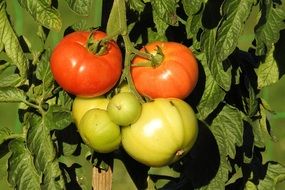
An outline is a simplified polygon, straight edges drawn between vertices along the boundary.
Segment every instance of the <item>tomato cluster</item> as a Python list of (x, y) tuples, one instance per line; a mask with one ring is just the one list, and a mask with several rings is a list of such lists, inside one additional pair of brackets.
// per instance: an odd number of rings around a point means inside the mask
[[(105, 94), (115, 87), (121, 76), (123, 67), (121, 50), (114, 40), (105, 40), (106, 34), (100, 31), (92, 32), (74, 32), (64, 37), (55, 48), (51, 57), (51, 70), (57, 83), (66, 91), (76, 96), (73, 102), (72, 112), (74, 120), (83, 141), (97, 152), (104, 153), (112, 152), (122, 146), (128, 154), (136, 160), (146, 165), (156, 167), (168, 165), (178, 160), (188, 152), (196, 141), (198, 130), (198, 124), (193, 109), (183, 99), (189, 95), (195, 87), (198, 79), (198, 66), (195, 58), (190, 49), (181, 44), (173, 42), (156, 42), (150, 43), (140, 50), (142, 54), (135, 56), (131, 62), (130, 75), (135, 88), (140, 95), (149, 99), (147, 102), (141, 102), (129, 87), (129, 83), (122, 87), (110, 98), (106, 98)], [(144, 53), (149, 55), (150, 59), (142, 56)]]

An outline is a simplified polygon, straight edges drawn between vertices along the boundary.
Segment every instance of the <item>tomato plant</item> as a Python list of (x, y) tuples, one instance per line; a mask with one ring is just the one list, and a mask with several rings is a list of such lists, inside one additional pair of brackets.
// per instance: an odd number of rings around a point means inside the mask
[[(274, 143), (276, 139), (271, 127), (271, 118), (275, 110), (263, 97), (263, 90), (279, 81), (284, 74), (284, 52), (285, 21), (284, 1), (252, 0), (225, 0), (219, 1), (179, 0), (175, 1), (155, 0), (115, 0), (111, 1), (95, 0), (43, 1), (37, 0), (15, 1), (0, 1), (0, 102), (13, 104), (16, 108), (15, 119), (17, 127), (0, 125), (0, 174), (0, 189), (93, 189), (128, 189), (254, 189), (267, 190), (276, 189), (284, 183), (285, 170), (284, 161), (264, 156), (268, 151), (268, 140)], [(131, 93), (143, 105), (140, 117), (129, 126), (120, 127), (112, 122), (106, 109), (106, 103), (121, 91)], [(147, 139), (148, 126), (157, 121), (162, 123), (152, 137)], [(191, 121), (198, 120), (199, 129), (197, 133), (194, 126), (193, 131), (196, 137), (191, 136)], [(123, 147), (119, 142), (121, 130), (123, 135)], [(170, 101), (165, 97), (175, 97), (179, 99)], [(101, 108), (101, 97), (109, 98), (103, 101)], [(190, 114), (188, 105), (194, 109)], [(1, 115), (2, 120), (9, 119)], [(175, 156), (183, 153), (183, 157)], [(109, 175), (104, 175), (107, 169)], [(95, 171), (92, 178), (91, 171)]]
[(152, 61), (142, 57), (136, 56), (133, 60), (133, 64), (131, 70), (132, 77), (136, 88), (138, 92), (144, 96), (151, 98), (178, 98), (183, 99), (187, 97), (193, 90), (197, 83), (198, 79), (198, 65), (195, 57), (191, 50), (185, 46), (181, 44), (173, 42), (160, 42), (156, 41), (148, 44), (143, 47), (141, 51), (145, 51), (150, 53), (157, 59)]
[(189, 152), (196, 140), (198, 133), (198, 123), (194, 112), (191, 107), (185, 102), (179, 99), (154, 99), (154, 101), (143, 104), (142, 112), (140, 118), (133, 124), (127, 127), (122, 127), (122, 144), (126, 151), (135, 159), (149, 166), (158, 167), (169, 165), (180, 159)]
[[(92, 32), (77, 31), (65, 36), (54, 49), (52, 53), (50, 62), (53, 75), (58, 84), (66, 91), (77, 96), (90, 97), (102, 95), (109, 91), (116, 83), (120, 77), (122, 66), (122, 57), (120, 49), (114, 41), (110, 41), (106, 42), (101, 45), (98, 41), (107, 36), (105, 33), (99, 30)], [(92, 45), (88, 45), (90, 40)]]

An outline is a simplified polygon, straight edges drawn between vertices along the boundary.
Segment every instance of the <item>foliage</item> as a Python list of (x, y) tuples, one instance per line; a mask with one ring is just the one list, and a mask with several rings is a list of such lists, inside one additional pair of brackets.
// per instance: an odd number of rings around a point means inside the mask
[[(134, 176), (134, 171), (138, 171), (135, 176), (144, 176), (148, 173), (149, 178), (144, 177), (140, 179), (148, 179), (149, 186), (165, 189), (260, 189), (269, 190), (274, 189), (275, 185), (285, 179), (285, 165), (271, 161), (266, 162), (262, 158), (262, 153), (265, 149), (265, 139), (272, 138), (267, 115), (271, 111), (268, 105), (260, 96), (260, 91), (265, 87), (277, 82), (282, 77), (284, 69), (281, 62), (285, 60), (280, 49), (285, 49), (284, 44), (279, 42), (285, 29), (285, 11), (281, 1), (275, 0), (176, 0), (172, 1), (156, 0), (127, 0), (126, 5), (120, 0), (110, 1), (104, 1), (101, 29), (106, 30), (109, 35), (117, 39), (128, 52), (131, 43), (139, 48), (149, 42), (157, 40), (175, 41), (189, 46), (194, 52), (200, 64), (200, 77), (194, 92), (186, 99), (196, 110), (196, 114), (200, 122), (200, 132), (196, 143), (189, 155), (168, 168), (172, 171), (170, 175), (161, 175), (130, 160), (121, 150), (111, 155), (121, 159), (125, 164), (131, 176), (138, 188), (145, 187), (145, 183), (140, 184)], [(85, 19), (95, 14), (102, 7), (97, 7), (96, 11), (90, 10), (92, 3), (100, 1), (82, 0), (73, 1), (29, 0), (18, 0), (19, 5), (32, 16), (39, 29), (34, 32), (40, 40), (40, 48), (34, 48), (26, 38), (16, 33), (13, 23), (14, 18), (9, 16), (7, 10), (8, 1), (0, 0), (0, 76), (5, 75), (0, 82), (0, 102), (19, 102), (19, 116), (23, 133), (17, 134), (6, 128), (0, 130), (0, 143), (9, 149), (10, 155), (7, 175), (9, 183), (16, 189), (67, 189), (71, 184), (83, 189), (90, 189), (91, 184), (86, 184), (83, 172), (83, 160), (87, 159), (94, 164), (90, 157), (92, 153), (81, 140), (74, 127), (70, 112), (74, 97), (63, 91), (54, 81), (49, 66), (50, 51), (54, 47), (49, 47), (48, 38), (54, 31), (67, 33), (73, 30), (85, 30), (95, 26), (86, 25)], [(238, 42), (247, 24), (248, 17), (255, 12), (259, 13), (254, 27), (254, 37), (248, 50), (238, 49)], [(80, 16), (80, 21), (74, 20), (73, 24), (67, 26), (58, 8), (64, 2), (75, 14)], [(130, 61), (131, 57), (125, 57), (126, 61)]]

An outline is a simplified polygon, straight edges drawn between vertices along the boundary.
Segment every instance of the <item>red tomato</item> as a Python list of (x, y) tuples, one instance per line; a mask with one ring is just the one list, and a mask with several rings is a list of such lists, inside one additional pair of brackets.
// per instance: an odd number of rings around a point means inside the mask
[[(120, 77), (122, 68), (122, 54), (117, 44), (113, 41), (109, 41), (106, 46), (106, 52), (102, 55), (98, 55), (89, 51), (86, 45), (90, 32), (82, 31), (74, 32), (65, 36), (53, 50), (50, 62), (51, 66), (51, 70), (56, 81), (64, 90), (76, 96), (89, 97), (99, 96), (109, 91), (116, 83)], [(100, 40), (106, 36), (105, 32), (95, 31), (93, 35), (94, 40)]]
[(162, 50), (163, 58), (159, 66), (155, 67), (149, 66), (134, 66), (134, 64), (142, 65), (140, 64), (145, 63), (151, 62), (143, 57), (137, 56), (132, 61), (131, 73), (135, 86), (138, 92), (142, 95), (153, 99), (156, 98), (176, 98), (183, 99), (187, 97), (193, 90), (196, 85), (198, 78), (198, 65), (196, 60), (193, 54), (190, 49), (183, 45), (175, 42), (154, 42), (146, 45), (141, 51), (145, 51), (145, 50), (153, 55), (157, 54), (157, 46)]

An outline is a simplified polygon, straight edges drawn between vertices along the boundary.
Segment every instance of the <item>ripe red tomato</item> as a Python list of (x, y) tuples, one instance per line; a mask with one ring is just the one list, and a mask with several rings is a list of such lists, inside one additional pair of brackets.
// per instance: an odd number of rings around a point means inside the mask
[[(102, 55), (97, 55), (88, 50), (86, 44), (91, 32), (83, 31), (78, 31), (67, 35), (63, 38), (55, 48), (52, 53), (50, 62), (53, 75), (57, 83), (66, 91), (77, 96), (88, 97), (92, 97), (101, 95), (109, 91), (116, 83), (120, 77), (122, 68), (122, 54), (117, 44), (113, 40), (106, 43), (106, 52)], [(101, 31), (95, 31), (93, 35), (94, 40), (100, 40), (107, 35)]]
[(175, 42), (154, 42), (146, 45), (141, 51), (146, 51), (155, 56), (158, 52), (158, 47), (162, 50), (163, 58), (159, 66), (155, 67), (149, 66), (133, 66), (136, 64), (140, 65), (143, 63), (149, 63), (149, 60), (139, 56), (135, 57), (132, 62), (131, 73), (135, 86), (138, 92), (142, 95), (153, 99), (156, 98), (176, 98), (183, 99), (187, 97), (193, 90), (196, 85), (198, 78), (198, 65), (196, 60), (193, 54), (190, 49), (183, 45)]

